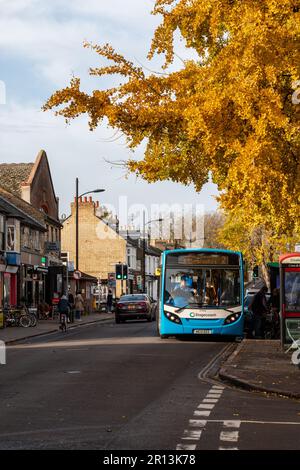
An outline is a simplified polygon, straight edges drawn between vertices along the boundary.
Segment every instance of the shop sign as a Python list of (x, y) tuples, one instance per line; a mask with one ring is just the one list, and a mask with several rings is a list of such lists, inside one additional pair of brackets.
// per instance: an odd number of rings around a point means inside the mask
[(43, 266), (34, 266), (34, 270), (40, 273), (42, 273), (47, 274), (48, 272), (48, 268)]
[(4, 328), (4, 314), (3, 310), (0, 310), (0, 328)]
[(59, 252), (60, 250), (60, 242), (51, 242), (47, 241), (46, 243), (45, 241), (45, 251), (48, 252)]
[(7, 264), (13, 266), (19, 266), (21, 263), (21, 257), (20, 253), (16, 252), (7, 252), (6, 255)]

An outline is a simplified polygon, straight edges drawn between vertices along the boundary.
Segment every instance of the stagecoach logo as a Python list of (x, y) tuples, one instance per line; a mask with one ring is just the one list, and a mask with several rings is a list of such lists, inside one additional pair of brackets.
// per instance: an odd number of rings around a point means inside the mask
[(198, 317), (203, 318), (207, 318), (216, 317), (216, 313), (214, 313), (205, 311), (200, 313), (196, 312), (190, 312), (190, 314), (189, 314), (191, 318)]

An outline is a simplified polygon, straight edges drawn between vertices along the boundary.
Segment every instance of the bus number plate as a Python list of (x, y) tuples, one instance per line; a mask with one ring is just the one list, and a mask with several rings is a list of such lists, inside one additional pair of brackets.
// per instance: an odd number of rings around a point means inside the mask
[(197, 334), (212, 334), (212, 330), (204, 329), (196, 329), (192, 331), (194, 332), (192, 333)]

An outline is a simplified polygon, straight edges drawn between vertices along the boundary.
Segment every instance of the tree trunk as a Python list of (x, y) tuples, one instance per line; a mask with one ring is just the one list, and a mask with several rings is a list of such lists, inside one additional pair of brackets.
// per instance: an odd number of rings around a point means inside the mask
[(262, 274), (263, 279), (267, 286), (270, 291), (270, 273), (266, 262), (264, 261), (263, 261), (261, 266)]

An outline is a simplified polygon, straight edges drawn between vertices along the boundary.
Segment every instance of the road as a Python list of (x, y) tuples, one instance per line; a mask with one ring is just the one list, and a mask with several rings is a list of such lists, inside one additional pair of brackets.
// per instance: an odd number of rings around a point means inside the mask
[(162, 340), (156, 337), (154, 324), (138, 322), (117, 325), (110, 323), (97, 324), (68, 331), (66, 335), (59, 333), (17, 344), (8, 348), (6, 366), (0, 366), (0, 449), (94, 449), (161, 450), (190, 449), (300, 449), (300, 403), (296, 401), (250, 393), (209, 381), (200, 374), (229, 344), (224, 342), (189, 341), (172, 339)]

